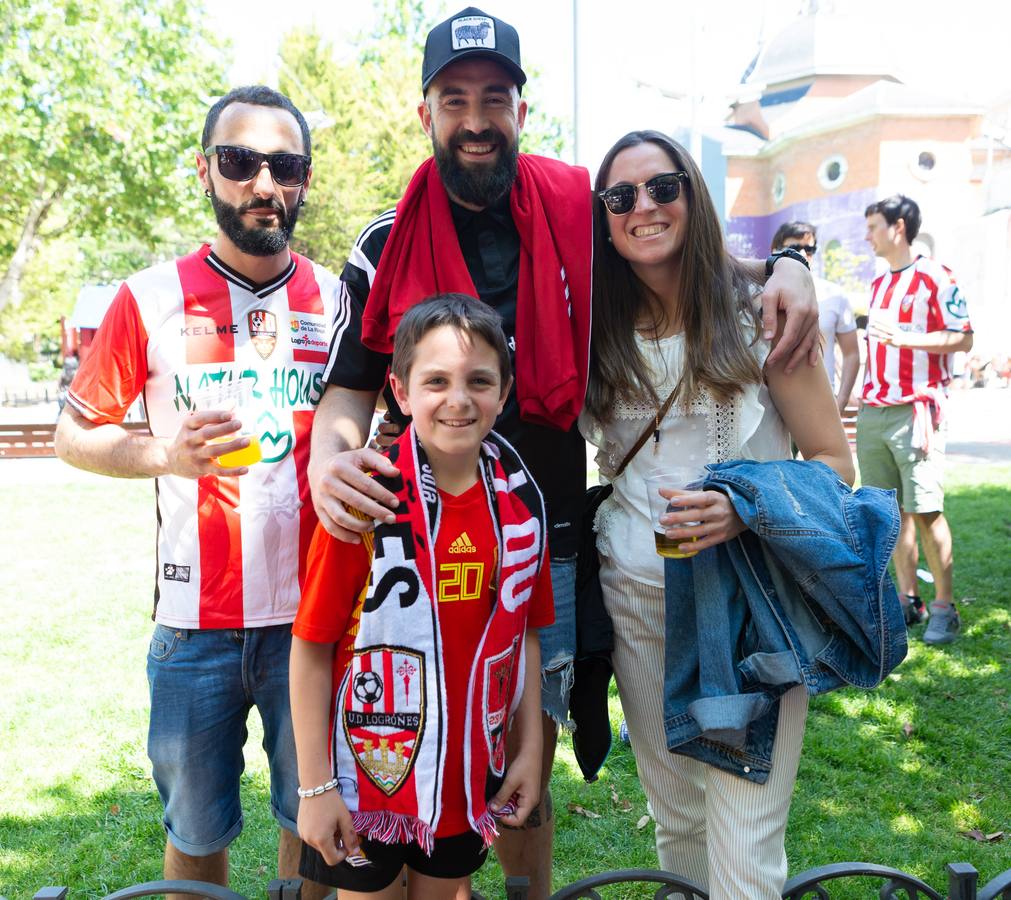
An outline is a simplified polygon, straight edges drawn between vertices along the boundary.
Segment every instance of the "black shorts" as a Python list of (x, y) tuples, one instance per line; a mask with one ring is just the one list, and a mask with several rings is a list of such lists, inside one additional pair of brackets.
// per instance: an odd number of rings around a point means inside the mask
[(312, 881), (350, 891), (371, 892), (383, 890), (396, 880), (405, 865), (411, 870), (433, 878), (459, 879), (470, 876), (481, 867), (487, 856), (481, 837), (472, 830), (462, 834), (435, 839), (432, 855), (428, 856), (415, 842), (388, 844), (366, 839), (361, 840), (362, 851), (371, 862), (370, 866), (354, 867), (345, 862), (332, 866), (328, 865), (317, 850), (303, 843), (299, 871), (301, 876)]

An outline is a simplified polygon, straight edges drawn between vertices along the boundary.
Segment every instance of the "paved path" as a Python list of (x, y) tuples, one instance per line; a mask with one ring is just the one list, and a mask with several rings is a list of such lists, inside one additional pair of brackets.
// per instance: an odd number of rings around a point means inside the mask
[(952, 463), (1011, 463), (1011, 389), (993, 387), (953, 391), (946, 409), (948, 422), (947, 460)]

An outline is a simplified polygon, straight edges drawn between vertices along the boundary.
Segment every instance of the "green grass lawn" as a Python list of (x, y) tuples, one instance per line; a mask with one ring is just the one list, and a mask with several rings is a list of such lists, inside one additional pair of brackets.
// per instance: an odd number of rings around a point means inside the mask
[[(160, 878), (163, 841), (160, 810), (145, 751), (147, 708), (145, 656), (151, 625), (154, 519), (152, 483), (106, 479), (70, 484), (20, 483), (5, 476), (0, 513), (0, 896), (26, 899), (44, 884), (70, 885), (73, 898), (95, 897), (139, 881)], [(947, 511), (956, 539), (955, 598), (962, 598), (964, 638), (946, 649), (929, 648), (913, 638), (908, 661), (876, 692), (841, 691), (813, 700), (787, 841), (791, 873), (829, 862), (863, 860), (904, 868), (943, 891), (945, 862), (967, 861), (981, 871), (981, 884), (1011, 865), (1008, 843), (967, 840), (960, 832), (1011, 832), (1011, 679), (1007, 670), (1011, 650), (1011, 466), (952, 467)], [(637, 828), (646, 810), (630, 750), (617, 744), (597, 783), (583, 784), (566, 738), (562, 740), (553, 779), (556, 816), (555, 886), (607, 869), (655, 865), (651, 821)], [(276, 830), (268, 810), (268, 786), (257, 721), (252, 723), (244, 783), (245, 831), (232, 847), (233, 889), (260, 897), (275, 868)], [(502, 873), (491, 860), (476, 878), (476, 888), (489, 897), (502, 897)], [(615, 898), (653, 895), (628, 888), (606, 895)], [(621, 709), (612, 697), (612, 720), (617, 732)], [(866, 884), (850, 896), (871, 896)]]

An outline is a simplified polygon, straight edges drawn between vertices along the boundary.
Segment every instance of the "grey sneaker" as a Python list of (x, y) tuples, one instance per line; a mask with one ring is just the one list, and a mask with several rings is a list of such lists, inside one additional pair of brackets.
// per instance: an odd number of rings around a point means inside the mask
[(953, 642), (957, 637), (960, 630), (960, 618), (954, 604), (941, 606), (933, 602), (930, 606), (930, 618), (922, 639), (927, 644), (945, 644)]

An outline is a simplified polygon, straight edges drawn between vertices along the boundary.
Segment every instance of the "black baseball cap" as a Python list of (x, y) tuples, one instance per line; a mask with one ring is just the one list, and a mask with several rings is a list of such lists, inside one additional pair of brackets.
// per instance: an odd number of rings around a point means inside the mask
[(491, 59), (504, 67), (514, 78), (519, 89), (528, 80), (520, 64), (519, 35), (514, 27), (474, 7), (467, 7), (433, 28), (426, 39), (422, 70), (422, 88), (424, 93), (439, 72), (460, 59), (480, 57)]

